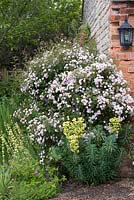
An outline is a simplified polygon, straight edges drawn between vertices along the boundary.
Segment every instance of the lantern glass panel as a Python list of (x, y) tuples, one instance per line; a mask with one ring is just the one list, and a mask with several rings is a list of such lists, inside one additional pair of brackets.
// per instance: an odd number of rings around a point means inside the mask
[(132, 31), (128, 30), (124, 30), (122, 31), (121, 32), (121, 43), (123, 46), (127, 45), (131, 45), (132, 43)]

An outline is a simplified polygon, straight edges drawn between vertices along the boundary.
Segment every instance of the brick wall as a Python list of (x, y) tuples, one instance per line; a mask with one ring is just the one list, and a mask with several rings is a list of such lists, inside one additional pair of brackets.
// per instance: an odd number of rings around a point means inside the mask
[[(134, 98), (134, 41), (132, 47), (126, 50), (124, 49), (120, 46), (119, 35), (118, 29), (124, 22), (125, 17), (128, 17), (128, 21), (134, 28), (134, 0), (83, 0), (85, 1), (84, 6), (84, 21), (88, 23), (89, 27), (91, 27), (91, 32), (92, 36), (95, 36), (97, 43), (97, 47), (100, 53), (101, 52), (106, 53), (110, 55), (113, 59), (117, 67), (117, 69), (122, 71), (124, 75), (124, 77), (127, 81), (131, 90), (131, 94)], [(134, 169), (132, 165), (132, 161), (126, 158), (121, 168), (120, 169), (120, 175), (123, 177), (133, 177), (134, 179)]]
[(109, 14), (110, 0), (84, 0), (84, 8), (83, 19), (86, 24), (87, 22), (91, 30), (91, 37), (92, 35), (95, 39), (97, 44), (97, 48), (99, 52), (103, 52), (107, 54), (108, 52), (110, 41), (109, 43), (110, 38), (109, 37), (109, 20), (108, 22)]
[(127, 81), (131, 90), (131, 95), (134, 96), (134, 42), (133, 44), (130, 48), (126, 50), (121, 47), (120, 44), (119, 39), (119, 35), (118, 28), (124, 23), (125, 17), (128, 17), (128, 21), (133, 27), (134, 25), (134, 0), (128, 1), (123, 1), (119, 0), (121, 1), (115, 1), (111, 3), (109, 14), (110, 30), (110, 47), (109, 52), (111, 56), (116, 64), (118, 69), (122, 71), (124, 75), (124, 77)]
[(124, 77), (127, 81), (130, 87), (131, 91), (131, 95), (134, 96), (134, 42), (132, 47), (127, 50), (124, 50), (120, 45), (118, 28), (124, 23), (124, 20), (126, 16), (128, 17), (128, 21), (133, 27), (134, 25), (134, 0), (84, 0), (84, 9), (83, 16), (84, 22), (88, 23), (89, 26), (91, 30), (91, 35), (96, 38), (97, 45), (97, 49), (98, 49), (100, 53), (105, 53), (110, 55), (113, 59), (118, 69), (122, 71), (124, 75)]

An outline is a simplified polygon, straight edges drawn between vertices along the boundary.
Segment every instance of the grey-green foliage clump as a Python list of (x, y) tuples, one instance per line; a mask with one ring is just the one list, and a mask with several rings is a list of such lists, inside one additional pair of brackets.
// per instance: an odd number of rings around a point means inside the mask
[(104, 183), (115, 178), (118, 175), (119, 171), (119, 167), (126, 153), (124, 148), (120, 139), (118, 140), (116, 139), (116, 135), (111, 135), (102, 137), (101, 133), (105, 132), (104, 131), (102, 127), (97, 127), (93, 130), (95, 131), (95, 129), (99, 128), (100, 135), (93, 137), (86, 138), (79, 141), (79, 153), (75, 153), (70, 150), (70, 147), (68, 142), (66, 139), (60, 147), (53, 147), (50, 152), (51, 158), (55, 160), (56, 162), (58, 161), (64, 170), (68, 176), (73, 178), (78, 181), (86, 183), (90, 185), (95, 185), (99, 184)]

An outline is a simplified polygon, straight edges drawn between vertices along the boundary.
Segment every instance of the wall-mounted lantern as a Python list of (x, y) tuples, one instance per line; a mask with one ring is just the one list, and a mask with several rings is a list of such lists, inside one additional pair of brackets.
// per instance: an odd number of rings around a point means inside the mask
[(121, 28), (118, 28), (119, 32), (120, 40), (120, 44), (124, 49), (128, 49), (131, 45), (132, 47), (133, 38), (133, 34), (134, 28), (128, 23), (128, 19), (126, 18), (124, 23), (119, 27)]

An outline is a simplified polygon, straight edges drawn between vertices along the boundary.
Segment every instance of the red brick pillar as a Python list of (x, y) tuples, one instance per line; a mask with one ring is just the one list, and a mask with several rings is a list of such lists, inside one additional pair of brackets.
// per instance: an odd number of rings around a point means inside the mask
[(128, 19), (128, 23), (134, 27), (134, 1), (123, 1), (119, 0), (121, 1), (113, 1), (111, 4), (110, 11), (110, 15), (109, 19), (110, 23), (110, 54), (114, 61), (117, 66), (117, 69), (122, 71), (125, 79), (126, 79), (131, 90), (131, 95), (134, 96), (134, 41), (132, 47), (126, 50), (121, 47), (120, 45), (118, 28), (123, 24), (126, 17), (127, 15)]
[[(131, 47), (126, 50), (122, 47), (120, 45), (119, 33), (118, 28), (123, 24), (126, 17), (128, 18), (128, 23), (134, 27), (134, 0), (129, 1), (121, 0), (111, 0), (110, 13), (109, 21), (110, 23), (110, 54), (114, 61), (117, 67), (117, 69), (122, 71), (125, 79), (126, 79), (131, 90), (130, 94), (134, 97), (134, 41)], [(134, 168), (132, 165), (132, 160), (130, 160), (126, 158), (120, 169), (120, 176), (123, 177), (129, 177), (134, 178)]]

